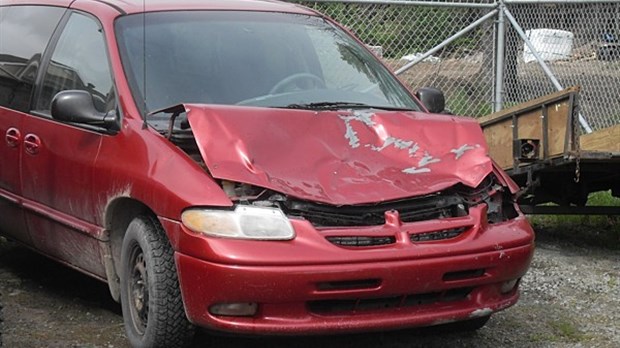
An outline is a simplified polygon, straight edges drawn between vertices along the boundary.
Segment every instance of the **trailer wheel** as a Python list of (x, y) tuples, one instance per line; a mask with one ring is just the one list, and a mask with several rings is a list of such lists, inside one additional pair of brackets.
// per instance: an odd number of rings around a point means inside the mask
[(134, 219), (129, 225), (123, 240), (121, 252), (120, 282), (121, 288), (121, 303), (126, 333), (131, 345), (135, 347), (145, 348), (166, 347), (184, 347), (191, 341), (194, 331), (193, 327), (186, 318), (181, 296), (172, 249), (162, 228), (156, 219), (146, 216), (141, 216)]

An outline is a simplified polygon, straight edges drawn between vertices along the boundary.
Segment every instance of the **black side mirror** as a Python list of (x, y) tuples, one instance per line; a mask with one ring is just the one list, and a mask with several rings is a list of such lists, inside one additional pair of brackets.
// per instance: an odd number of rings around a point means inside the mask
[(427, 108), (430, 113), (442, 113), (445, 109), (445, 99), (444, 95), (442, 91), (438, 89), (430, 87), (424, 87), (416, 90), (416, 96), (423, 104)]
[(89, 92), (82, 90), (67, 90), (57, 93), (51, 102), (51, 114), (53, 118), (62, 121), (74, 123), (79, 123), (102, 127), (111, 130), (118, 130), (119, 128), (117, 117), (115, 112), (103, 113), (97, 111), (93, 101), (93, 97)]

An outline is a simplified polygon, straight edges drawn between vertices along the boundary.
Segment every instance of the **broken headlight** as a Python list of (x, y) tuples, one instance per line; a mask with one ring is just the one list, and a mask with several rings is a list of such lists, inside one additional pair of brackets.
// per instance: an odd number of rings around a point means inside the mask
[(503, 222), (515, 218), (519, 215), (515, 207), (514, 198), (509, 189), (500, 183), (495, 174), (490, 174), (477, 188), (466, 188), (460, 187), (456, 190), (464, 200), (467, 206), (472, 207), (483, 203), (487, 205), (487, 221), (492, 224)]
[(215, 210), (199, 208), (192, 208), (187, 210), (182, 213), (182, 223), (187, 227), (196, 232), (203, 233), (210, 236), (219, 237), (241, 239), (268, 240), (292, 240), (295, 236), (295, 232), (289, 220), (280, 209), (267, 207), (261, 207), (238, 205), (234, 211), (224, 210)]
[(515, 208), (513, 197), (505, 187), (498, 186), (490, 191), (484, 201), (487, 205), (487, 216), (488, 222), (492, 224), (506, 221), (517, 217), (518, 213)]

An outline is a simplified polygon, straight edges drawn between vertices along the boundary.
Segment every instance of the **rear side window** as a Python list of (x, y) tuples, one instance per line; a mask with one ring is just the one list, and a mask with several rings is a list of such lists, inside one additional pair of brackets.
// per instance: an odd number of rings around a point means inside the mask
[(33, 87), (41, 61), (41, 57), (47, 45), (65, 10), (64, 8), (40, 6), (13, 6), (9, 7), (0, 7), (0, 106), (25, 112), (29, 111)]
[(69, 19), (62, 33), (54, 50), (42, 83), (42, 88), (37, 104), (36, 110), (46, 113), (50, 112), (52, 100), (57, 93), (66, 90), (83, 90), (88, 92), (92, 95), (96, 109), (101, 112), (109, 111), (115, 107), (114, 98), (114, 92), (103, 32), (98, 22), (91, 17), (78, 13), (73, 13)]

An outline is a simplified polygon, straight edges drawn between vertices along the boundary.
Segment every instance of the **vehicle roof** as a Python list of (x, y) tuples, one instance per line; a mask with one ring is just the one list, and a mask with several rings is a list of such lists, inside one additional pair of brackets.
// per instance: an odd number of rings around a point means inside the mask
[[(306, 14), (312, 14), (313, 12), (302, 6), (286, 2), (270, 0), (142, 0), (93, 0), (96, 1), (106, 3), (128, 14), (148, 12), (179, 10), (240, 10), (253, 11), (282, 12)], [(74, 1), (68, 0), (4, 0), (1, 5), (26, 4), (30, 4), (53, 5), (65, 7)], [(76, 0), (77, 3), (85, 0)]]
[(245, 10), (258, 11), (281, 12), (306, 13), (310, 13), (307, 9), (294, 4), (270, 0), (146, 0), (142, 1), (130, 0), (101, 0), (117, 7), (128, 13), (133, 13), (157, 11), (182, 10)]

